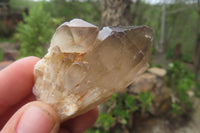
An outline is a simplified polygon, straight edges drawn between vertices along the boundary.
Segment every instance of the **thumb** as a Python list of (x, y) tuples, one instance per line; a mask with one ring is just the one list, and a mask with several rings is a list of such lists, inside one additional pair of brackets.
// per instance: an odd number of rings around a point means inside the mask
[(59, 119), (57, 116), (56, 112), (48, 105), (44, 103), (37, 101), (35, 102), (31, 102), (25, 105), (14, 114), (6, 124), (2, 130), (1, 133), (57, 133), (59, 129)]

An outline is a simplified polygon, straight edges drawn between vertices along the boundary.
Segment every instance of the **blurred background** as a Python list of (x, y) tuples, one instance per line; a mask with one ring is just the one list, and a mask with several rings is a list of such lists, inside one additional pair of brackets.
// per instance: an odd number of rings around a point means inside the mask
[(154, 35), (154, 40), (152, 46), (151, 66), (145, 73), (138, 77), (134, 83), (127, 87), (127, 92), (120, 94), (114, 94), (110, 100), (100, 106), (100, 113), (96, 123), (87, 133), (175, 133), (200, 133), (200, 39), (200, 1), (196, 0), (48, 0), (44, 1), (38, 0), (0, 0), (0, 69), (2, 69), (17, 59), (28, 56), (34, 56), (43, 57), (47, 51), (51, 38), (57, 27), (65, 21), (69, 21), (74, 18), (80, 18), (100, 27), (110, 25), (114, 26), (123, 25), (148, 25), (153, 29)]

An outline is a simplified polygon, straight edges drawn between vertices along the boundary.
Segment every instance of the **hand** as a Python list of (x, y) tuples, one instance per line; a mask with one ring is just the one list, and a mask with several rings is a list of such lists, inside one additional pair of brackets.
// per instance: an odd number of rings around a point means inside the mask
[(59, 133), (79, 133), (83, 132), (87, 129), (93, 125), (96, 120), (98, 113), (98, 109), (94, 109), (84, 114), (73, 119), (69, 120), (64, 123), (60, 125), (58, 116), (57, 115), (53, 108), (43, 102), (35, 101), (35, 97), (32, 93), (32, 89), (34, 82), (33, 73), (33, 69), (36, 62), (39, 61), (39, 58), (33, 57), (28, 57), (17, 61), (6, 68), (0, 72), (0, 127), (1, 133)]

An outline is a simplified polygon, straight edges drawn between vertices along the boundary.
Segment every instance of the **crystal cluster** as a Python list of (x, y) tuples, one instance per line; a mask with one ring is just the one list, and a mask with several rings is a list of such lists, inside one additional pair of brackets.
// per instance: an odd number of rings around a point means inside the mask
[(113, 93), (123, 91), (127, 86), (133, 82), (134, 78), (146, 70), (149, 66), (148, 61), (151, 49), (152, 37), (152, 31), (148, 26), (125, 27), (104, 27), (101, 31), (95, 26), (87, 22), (80, 19), (74, 19), (69, 22), (65, 22), (59, 27), (57, 29), (51, 41), (50, 47), (47, 54), (36, 64), (34, 69), (35, 83), (33, 88), (33, 92), (38, 100), (42, 101), (51, 105), (57, 111), (61, 121), (63, 121), (84, 113), (109, 99)]

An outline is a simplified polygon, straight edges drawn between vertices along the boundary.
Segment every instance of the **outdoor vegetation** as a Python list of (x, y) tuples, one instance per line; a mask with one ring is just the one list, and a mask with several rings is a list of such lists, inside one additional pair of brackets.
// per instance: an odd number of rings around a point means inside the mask
[[(148, 25), (153, 29), (154, 35), (154, 40), (152, 48), (151, 67), (157, 67), (165, 69), (167, 73), (164, 79), (166, 88), (169, 88), (170, 96), (173, 95), (175, 99), (171, 98), (169, 101), (167, 110), (165, 116), (176, 118), (188, 118), (195, 111), (194, 99), (200, 100), (200, 36), (200, 6), (197, 1), (189, 0), (174, 0), (171, 2), (165, 2), (161, 0), (159, 3), (148, 3), (144, 0), (126, 0), (122, 1), (121, 6), (127, 6), (128, 13), (115, 21), (109, 21), (109, 18), (105, 15), (105, 11), (110, 12), (107, 9), (112, 7), (104, 0), (87, 0), (83, 1), (75, 0), (53, 0), (47, 1), (17, 0), (5, 0), (2, 4), (0, 8), (0, 61), (4, 61), (5, 57), (3, 43), (8, 42), (12, 48), (15, 44), (20, 44), (15, 48), (20, 54), (14, 59), (17, 59), (28, 56), (34, 56), (43, 57), (47, 51), (51, 38), (57, 27), (65, 21), (69, 21), (74, 18), (80, 18), (100, 27), (100, 28), (106, 25)], [(138, 94), (130, 94), (128, 91), (124, 93), (115, 94), (105, 103), (100, 106), (100, 111), (98, 119), (94, 127), (88, 130), (87, 133), (120, 133), (123, 131), (133, 132), (134, 128), (133, 124), (136, 118), (155, 117), (152, 113), (153, 103), (156, 96), (149, 90), (143, 91)], [(5, 13), (8, 9), (3, 4), (9, 4), (9, 13), (14, 15), (6, 18)], [(193, 92), (194, 96), (191, 98), (188, 92)], [(162, 115), (156, 116), (157, 117), (162, 117)], [(114, 0), (107, 0), (111, 2)], [(113, 20), (115, 16), (113, 15)]]
[(44, 54), (48, 51), (45, 49), (45, 45), (50, 42), (50, 40), (53, 34), (54, 29), (53, 25), (53, 21), (51, 21), (51, 17), (49, 13), (45, 11), (44, 10), (42, 5), (41, 4), (31, 8), (28, 15), (24, 14), (23, 15), (24, 21), (19, 23), (16, 29), (16, 33), (14, 37), (21, 42), (20, 49), (20, 57), (23, 57), (31, 55), (40, 57), (44, 56)]

